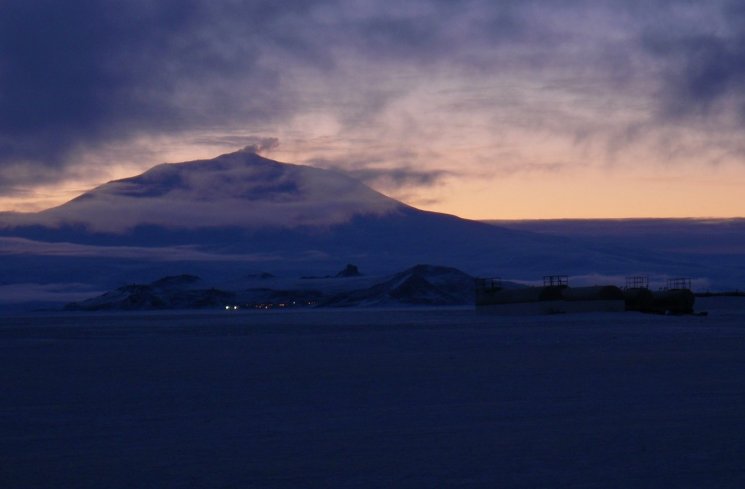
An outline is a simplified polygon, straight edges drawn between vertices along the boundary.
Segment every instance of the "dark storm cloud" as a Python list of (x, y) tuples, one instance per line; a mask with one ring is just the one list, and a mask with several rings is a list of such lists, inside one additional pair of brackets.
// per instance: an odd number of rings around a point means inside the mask
[(705, 118), (734, 109), (738, 112), (740, 123), (745, 125), (745, 6), (740, 2), (729, 2), (722, 5), (713, 4), (722, 14), (722, 26), (717, 28), (704, 24), (690, 31), (649, 30), (646, 34), (644, 44), (647, 50), (661, 62), (664, 68), (662, 91), (662, 112), (665, 117), (676, 118), (700, 117)]
[(410, 149), (404, 149), (396, 151), (366, 155), (362, 154), (352, 155), (347, 155), (337, 160), (321, 158), (315, 158), (306, 162), (316, 167), (342, 171), (376, 189), (395, 193), (403, 189), (419, 187), (430, 187), (440, 184), (445, 178), (453, 176), (453, 172), (447, 170), (417, 167), (414, 162), (418, 159), (418, 154)]
[(389, 191), (394, 191), (402, 188), (413, 187), (430, 187), (439, 183), (445, 178), (454, 174), (451, 171), (419, 169), (408, 167), (378, 168), (369, 167), (355, 168), (349, 169), (349, 166), (345, 164), (337, 167), (353, 177), (374, 187)]
[(354, 177), (366, 182), (387, 182), (393, 188), (414, 186), (415, 187), (426, 187), (438, 183), (444, 178), (451, 175), (451, 172), (442, 170), (419, 170), (412, 168), (401, 167), (388, 169), (376, 168), (357, 169), (349, 172)]
[(5, 48), (2, 53), (2, 94), (0, 100), (0, 128), (4, 137), (2, 156), (23, 159), (62, 158), (65, 151), (82, 135), (95, 139), (110, 131), (121, 130), (123, 125), (158, 125), (167, 123), (174, 115), (166, 108), (167, 100), (163, 93), (151, 93), (154, 97), (147, 96), (147, 91), (167, 89), (168, 81), (163, 79), (163, 67), (157, 66), (163, 53), (169, 58), (186, 54), (170, 44), (172, 33), (189, 28), (192, 6), (186, 3), (181, 9), (164, 3), (162, 9), (137, 11), (122, 4), (88, 1), (66, 2), (12, 2), (3, 4), (0, 25), (0, 41)]
[[(291, 34), (281, 30), (283, 19), (302, 14), (313, 2), (287, 2), (255, 1), (243, 4), (230, 2), (202, 2), (194, 0), (136, 1), (77, 0), (72, 2), (7, 0), (0, 5), (0, 153), (5, 179), (43, 178), (43, 173), (27, 170), (39, 165), (48, 171), (65, 164), (80, 146), (128, 138), (141, 133), (175, 132), (195, 127), (209, 126), (219, 117), (225, 121), (242, 117), (267, 120), (283, 115), (287, 108), (274, 90), (279, 75), (270, 67), (257, 65), (265, 43), (280, 45), (289, 52), (304, 44)], [(238, 104), (226, 81), (240, 81), (253, 97)], [(313, 56), (305, 50), (301, 57), (308, 59)]]
[[(241, 127), (249, 135), (254, 128), (283, 123), (305, 113), (327, 112), (344, 125), (345, 131), (374, 124), (375, 115), (403, 95), (415, 91), (438, 73), (457, 73), (467, 85), (470, 77), (488, 77), (520, 69), (528, 82), (540, 79), (548, 69), (588, 80), (591, 91), (615, 90), (634, 78), (637, 57), (649, 55), (662, 65), (661, 92), (668, 94), (655, 101), (668, 116), (705, 111), (719, 101), (742, 94), (745, 81), (745, 15), (737, 3), (712, 2), (700, 8), (727, 16), (726, 31), (699, 31), (668, 13), (698, 4), (687, 0), (643, 1), (535, 0), (390, 1), (290, 0), (213, 1), (205, 0), (35, 0), (3, 0), (0, 4), (0, 194), (25, 183), (51, 181), (78, 162), (79, 152), (114, 142), (125, 142), (143, 135), (176, 135), (203, 131), (206, 138), (219, 138), (220, 129)], [(348, 167), (367, 180), (386, 179), (394, 184), (430, 184), (445, 175), (405, 164), (389, 171), (351, 162)], [(603, 43), (608, 29), (628, 36), (628, 41)], [(569, 126), (562, 115), (556, 126)], [(550, 114), (554, 107), (547, 107), (539, 113)], [(576, 92), (590, 92), (578, 84)], [(572, 128), (580, 134), (589, 127)]]
[[(469, 2), (421, 2), (427, 12), (424, 16), (392, 14), (384, 7), (360, 18), (337, 16), (343, 7), (330, 0), (277, 2), (270, 0), (243, 2), (184, 0), (77, 0), (72, 2), (5, 0), (0, 7), (0, 188), (13, 182), (55, 180), (57, 172), (76, 157), (76, 151), (102, 143), (125, 140), (140, 134), (172, 134), (191, 129), (207, 128), (236, 121), (271, 123), (303, 109), (305, 101), (296, 99), (297, 86), (282, 85), (282, 70), (301, 65), (332, 72), (335, 61), (330, 53), (333, 48), (353, 47), (358, 52), (384, 59), (414, 59), (427, 64), (447, 52), (447, 47), (456, 45), (440, 26)], [(383, 104), (390, 93), (370, 91), (366, 96), (371, 104), (356, 100), (366, 113)], [(308, 15), (315, 8), (330, 12), (319, 20)], [(355, 121), (365, 117), (352, 109), (344, 120)]]

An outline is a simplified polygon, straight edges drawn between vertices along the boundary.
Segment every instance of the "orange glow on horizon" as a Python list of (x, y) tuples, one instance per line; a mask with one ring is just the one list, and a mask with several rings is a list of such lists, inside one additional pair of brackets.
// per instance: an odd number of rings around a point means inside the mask
[[(730, 165), (700, 169), (693, 168), (677, 169), (677, 173), (660, 168), (644, 174), (641, 170), (623, 173), (617, 169), (572, 169), (558, 173), (497, 176), (490, 178), (453, 177), (429, 188), (379, 189), (385, 194), (419, 208), (477, 220), (498, 219), (629, 218), (732, 218), (745, 216), (745, 200), (740, 197), (745, 186), (745, 168)], [(61, 204), (102, 182), (67, 181), (62, 185), (41, 187), (21, 196), (0, 198), (0, 208), (5, 211), (34, 212)], [(145, 170), (123, 167), (117, 167), (108, 180), (127, 177)], [(292, 161), (278, 152), (267, 156), (282, 161)]]

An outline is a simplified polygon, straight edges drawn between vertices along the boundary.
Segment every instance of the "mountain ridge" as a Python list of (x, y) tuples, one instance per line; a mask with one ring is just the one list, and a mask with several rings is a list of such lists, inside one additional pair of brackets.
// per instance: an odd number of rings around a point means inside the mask
[(564, 274), (576, 277), (573, 283), (613, 283), (622, 285), (624, 276), (646, 274), (651, 282), (663, 284), (668, 277), (692, 277), (697, 288), (743, 288), (736, 264), (726, 257), (705, 257), (619, 244), (611, 240), (586, 239), (468, 220), (452, 215), (421, 210), (381, 194), (341, 172), (276, 162), (244, 150), (208, 160), (158, 165), (139, 175), (106, 183), (62, 205), (39, 213), (0, 217), (0, 264), (6, 284), (34, 283), (43, 284), (71, 282), (90, 285), (92, 290), (107, 290), (125, 283), (142, 283), (151, 277), (190, 273), (220, 282), (259, 268), (283, 277), (322, 276), (343, 263), (354, 263), (373, 275), (390, 274), (416, 263), (433, 263), (457, 268), (473, 276), (494, 276), (517, 281), (539, 281), (543, 275)]
[(42, 226), (61, 227), (82, 227), (89, 232), (122, 235), (138, 227), (159, 226), (174, 229), (217, 228), (221, 227), (280, 228), (333, 225), (345, 222), (357, 215), (381, 215), (407, 206), (376, 191), (340, 172), (274, 161), (245, 150), (241, 150), (211, 159), (159, 164), (138, 175), (110, 181), (94, 188), (58, 206), (35, 213), (5, 215), (6, 227)]
[(474, 301), (474, 278), (456, 268), (419, 264), (390, 276), (371, 278), (369, 286), (358, 288), (356, 283), (346, 284), (339, 290), (329, 290), (328, 283), (320, 284), (313, 282), (302, 288), (296, 287), (220, 289), (208, 285), (199, 277), (187, 274), (163, 277), (148, 284), (129, 284), (90, 298), (66, 304), (64, 309), (75, 311), (193, 309), (219, 309), (319, 307), (367, 307), (420, 305), (439, 306), (469, 305)]

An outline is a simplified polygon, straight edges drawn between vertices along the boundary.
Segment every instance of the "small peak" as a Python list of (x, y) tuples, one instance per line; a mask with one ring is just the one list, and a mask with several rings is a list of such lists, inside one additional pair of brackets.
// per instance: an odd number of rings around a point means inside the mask
[(266, 151), (269, 151), (278, 147), (279, 145), (279, 141), (277, 138), (270, 137), (258, 139), (252, 138), (255, 142), (246, 146), (236, 152), (240, 153), (259, 154)]
[(244, 147), (235, 152), (241, 154), (247, 154), (258, 155), (258, 150), (256, 146), (257, 145), (248, 145)]
[(201, 279), (197, 276), (189, 274), (180, 274), (182, 275), (168, 276), (164, 277), (151, 283), (150, 286), (155, 287), (163, 288), (168, 287), (189, 285), (200, 281)]
[(347, 277), (356, 277), (362, 275), (359, 270), (357, 266), (352, 264), (348, 264), (344, 269), (336, 274), (336, 277), (340, 278)]

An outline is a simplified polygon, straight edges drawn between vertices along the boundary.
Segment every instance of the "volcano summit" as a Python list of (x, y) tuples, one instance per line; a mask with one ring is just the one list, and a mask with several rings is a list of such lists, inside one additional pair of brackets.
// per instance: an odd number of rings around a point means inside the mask
[[(139, 175), (106, 183), (62, 205), (37, 213), (0, 213), (0, 260), (5, 288), (23, 285), (26, 291), (52, 287), (56, 290), (105, 290), (131, 283), (145, 283), (167, 275), (192, 274), (220, 282), (267, 271), (282, 277), (323, 276), (347, 263), (355, 263), (372, 275), (391, 274), (421, 262), (456, 267), (474, 276), (498, 276), (514, 280), (535, 280), (545, 274), (560, 273), (583, 277), (614, 279), (633, 274), (688, 276), (722, 284), (733, 283), (732, 267), (722, 262), (707, 263), (683, 255), (625, 248), (589, 240), (508, 228), (417, 209), (382, 194), (341, 172), (272, 161), (245, 149), (209, 160), (158, 165)], [(66, 295), (64, 302), (76, 299)]]

